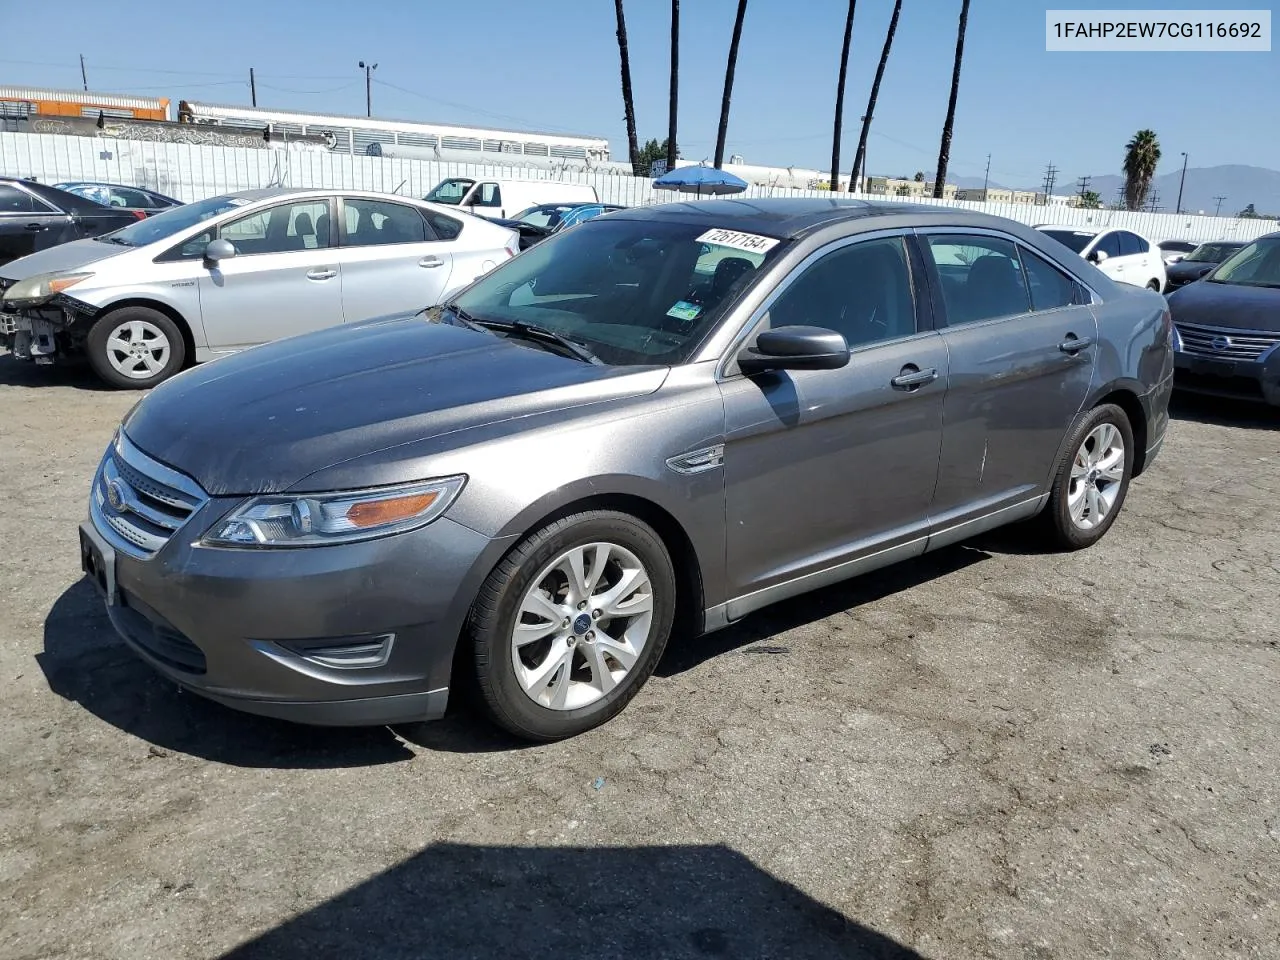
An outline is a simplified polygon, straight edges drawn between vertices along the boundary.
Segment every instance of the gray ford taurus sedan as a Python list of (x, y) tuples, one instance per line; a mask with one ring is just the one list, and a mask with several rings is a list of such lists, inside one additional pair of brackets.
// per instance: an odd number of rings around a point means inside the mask
[(493, 720), (523, 738), (571, 736), (615, 716), (647, 680), (672, 634), (688, 644), (771, 603), (1017, 521), (1036, 518), (1050, 542), (1069, 549), (1094, 544), (1117, 518), (1130, 480), (1153, 461), (1165, 434), (1173, 365), (1170, 316), (1159, 294), (1120, 286), (1043, 234), (1010, 221), (941, 207), (785, 199), (673, 203), (607, 214), (545, 240), (433, 309), (278, 341), (183, 373), (157, 388), (128, 414), (98, 468), (81, 537), (83, 567), (104, 592), (113, 625), (142, 658), (184, 687), (243, 710), (318, 724), (376, 724), (438, 718), (462, 671), (474, 672)]

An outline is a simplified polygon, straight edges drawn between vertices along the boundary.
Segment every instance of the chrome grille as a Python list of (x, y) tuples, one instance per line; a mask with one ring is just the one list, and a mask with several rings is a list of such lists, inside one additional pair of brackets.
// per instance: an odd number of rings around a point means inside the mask
[(208, 499), (194, 481), (147, 456), (121, 434), (103, 459), (95, 478), (90, 503), (91, 517), (100, 531), (121, 551), (143, 559), (153, 556), (190, 518)]
[(1184, 353), (1227, 360), (1256, 360), (1280, 342), (1280, 334), (1257, 331), (1247, 331), (1180, 323), (1176, 325)]

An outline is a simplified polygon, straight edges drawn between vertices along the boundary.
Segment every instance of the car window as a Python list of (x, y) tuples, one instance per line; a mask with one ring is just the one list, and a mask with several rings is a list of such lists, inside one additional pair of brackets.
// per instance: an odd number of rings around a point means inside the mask
[(475, 181), (464, 178), (451, 178), (443, 181), (430, 191), (423, 199), (442, 204), (458, 205), (462, 200)]
[(1063, 244), (1076, 253), (1082, 253), (1096, 235), (1094, 231), (1059, 229), (1041, 229), (1041, 232)]
[(1105, 252), (1110, 257), (1121, 256), (1121, 249), (1118, 232), (1113, 231), (1104, 234), (1098, 241), (1093, 250)]
[(109, 200), (108, 205), (112, 206), (138, 208), (146, 208), (155, 205), (150, 197), (141, 191), (126, 188), (112, 187), (109, 191)]
[[(326, 226), (329, 206), (327, 201), (314, 199), (270, 207), (221, 225), (218, 235), (234, 244), (239, 255), (292, 252), (329, 246)], [(194, 238), (183, 244), (183, 254), (188, 255), (200, 238)], [(322, 236), (318, 236), (316, 226), (320, 222)]]
[(783, 292), (769, 309), (769, 326), (805, 325), (823, 327), (841, 333), (850, 347), (862, 346), (913, 334), (916, 330), (915, 310), (908, 256), (903, 237), (890, 237), (851, 244), (827, 254), (806, 268)]
[(1127, 231), (1119, 231), (1118, 236), (1121, 255), (1133, 255), (1144, 254), (1149, 251), (1149, 244), (1139, 236)]
[(345, 235), (343, 239), (343, 246), (363, 246), (405, 243), (420, 243), (427, 240), (426, 226), (422, 216), (416, 208), (393, 202), (346, 198), (344, 202)]
[(926, 235), (925, 239), (940, 279), (948, 324), (976, 322), (1027, 313), (1030, 308), (1029, 294), (1016, 247), (1012, 242), (992, 237), (972, 235)]
[(424, 211), (423, 215), (438, 239), (448, 241), (457, 239), (462, 230), (462, 224), (454, 218), (431, 211)]
[(1078, 302), (1078, 288), (1076, 282), (1046, 260), (1024, 247), (1019, 250), (1029, 288), (1033, 311), (1051, 310)]
[(471, 205), (489, 207), (500, 207), (502, 203), (502, 196), (499, 184), (487, 182), (481, 184), (472, 196), (470, 201)]
[(42, 212), (47, 212), (44, 208), (36, 205), (32, 197), (24, 191), (14, 186), (7, 184), (0, 184), (0, 214), (16, 214)]

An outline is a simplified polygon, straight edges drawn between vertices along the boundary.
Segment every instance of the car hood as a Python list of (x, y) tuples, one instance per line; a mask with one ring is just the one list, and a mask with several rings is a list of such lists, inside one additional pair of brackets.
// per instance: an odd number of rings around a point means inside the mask
[(1280, 289), (1203, 281), (1199, 281), (1180, 288), (1169, 296), (1168, 301), (1174, 322), (1196, 324), (1222, 328), (1275, 332), (1280, 332)]
[(316, 471), (401, 444), (540, 413), (651, 393), (663, 383), (668, 367), (617, 367), (589, 364), (491, 334), (410, 316), (374, 319), (271, 343), (194, 368), (160, 385), (127, 415), (122, 427), (131, 441), (151, 456), (194, 478), (211, 495), (244, 495), (285, 491)]
[(1201, 277), (1213, 269), (1217, 264), (1204, 262), (1190, 262), (1183, 260), (1167, 266), (1167, 276), (1169, 280), (1181, 283), (1192, 281)]
[(0, 277), (11, 280), (21, 280), (40, 274), (77, 270), (98, 261), (119, 255), (135, 248), (102, 242), (92, 239), (81, 239), (52, 247), (14, 260), (0, 267)]

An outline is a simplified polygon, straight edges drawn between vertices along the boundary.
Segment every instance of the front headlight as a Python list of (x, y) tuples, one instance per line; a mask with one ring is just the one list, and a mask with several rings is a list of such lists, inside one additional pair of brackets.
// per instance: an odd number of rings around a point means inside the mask
[(93, 276), (90, 272), (68, 274), (56, 273), (36, 275), (17, 282), (5, 291), (3, 299), (8, 302), (41, 302)]
[(413, 484), (354, 491), (314, 494), (259, 496), (246, 502), (217, 524), (200, 542), (210, 546), (260, 547), (301, 547), (354, 542), (406, 531), (426, 525), (446, 511), (463, 487), (466, 476), (452, 476)]

